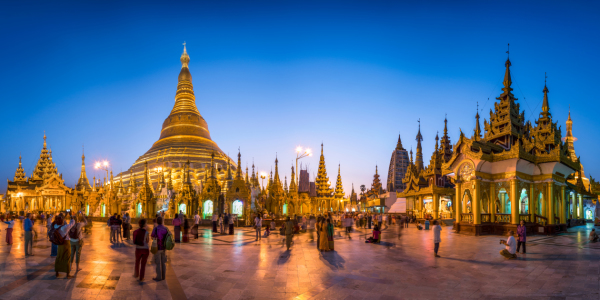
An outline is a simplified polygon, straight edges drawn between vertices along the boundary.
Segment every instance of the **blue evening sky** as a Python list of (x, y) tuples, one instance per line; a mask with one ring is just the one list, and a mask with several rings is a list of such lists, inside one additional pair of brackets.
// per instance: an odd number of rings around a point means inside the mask
[[(15, 1), (0, 8), (0, 69), (1, 125), (0, 170), (5, 178), (13, 178), (20, 152), (28, 177), (39, 157), (44, 130), (58, 168), (68, 186), (75, 186), (80, 170), (81, 146), (85, 145), (89, 177), (102, 175), (91, 167), (94, 160), (109, 159), (115, 173), (126, 169), (158, 139), (162, 123), (173, 106), (183, 42), (187, 41), (197, 105), (208, 124), (213, 140), (232, 156), (242, 149), (242, 167), (254, 161), (259, 170), (269, 171), (278, 153), (282, 178), (289, 173), (297, 146), (311, 147), (317, 154), (323, 141), (329, 177), (334, 185), (340, 162), (345, 190), (348, 194), (352, 186), (371, 185), (376, 163), (385, 182), (391, 154), (400, 132), (405, 148), (416, 147), (417, 120), (421, 118), (425, 164), (429, 162), (436, 132), (443, 130), (443, 119), (447, 112), (451, 141), (456, 142), (460, 128), (470, 136), (475, 124), (476, 102), (482, 111), (482, 124), (500, 91), (508, 42), (510, 46), (514, 92), (528, 120), (534, 120), (540, 112), (545, 71), (548, 75), (550, 111), (564, 132), (569, 103), (574, 124), (576, 154), (581, 156), (587, 174), (600, 176), (600, 158), (597, 154), (600, 104), (597, 98), (600, 67), (598, 57), (600, 24), (598, 2), (554, 1), (363, 1), (283, 1), (145, 2), (125, 4), (121, 1), (31, 2)], [(318, 155), (303, 160), (310, 168), (311, 178), (318, 168)], [(0, 192), (5, 192), (6, 181), (0, 182)]]

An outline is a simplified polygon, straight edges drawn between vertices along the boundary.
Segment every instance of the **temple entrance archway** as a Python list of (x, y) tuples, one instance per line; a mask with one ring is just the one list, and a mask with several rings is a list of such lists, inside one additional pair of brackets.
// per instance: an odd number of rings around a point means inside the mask
[(204, 219), (211, 218), (213, 214), (213, 201), (209, 200), (207, 200), (204, 202), (203, 209), (203, 217)]
[(234, 200), (232, 204), (232, 212), (233, 214), (237, 214), (238, 217), (241, 217), (243, 214), (243, 202), (240, 200)]

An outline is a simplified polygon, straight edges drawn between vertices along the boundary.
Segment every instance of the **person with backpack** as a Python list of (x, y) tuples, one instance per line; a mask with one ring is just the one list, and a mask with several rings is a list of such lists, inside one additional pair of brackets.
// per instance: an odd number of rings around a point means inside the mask
[(70, 261), (71, 267), (76, 255), (76, 272), (80, 271), (79, 265), (82, 247), (83, 245), (83, 229), (87, 224), (87, 220), (81, 211), (80, 211), (76, 217), (75, 221), (75, 225), (69, 230), (69, 234), (71, 253)]
[(70, 262), (71, 254), (71, 248), (70, 241), (67, 237), (69, 230), (76, 224), (73, 220), (70, 211), (67, 216), (70, 218), (70, 222), (66, 225), (63, 219), (62, 214), (56, 217), (53, 226), (51, 230), (48, 234), (49, 239), (53, 244), (57, 245), (57, 255), (55, 261), (55, 267), (56, 277), (58, 278), (60, 272), (68, 273), (66, 278), (73, 278), (70, 274), (71, 268)]
[(138, 221), (139, 228), (133, 232), (133, 239), (136, 246), (135, 255), (135, 264), (134, 277), (138, 278), (140, 282), (144, 280), (146, 264), (149, 256), (149, 233), (147, 230), (146, 219), (142, 219)]
[(157, 250), (154, 256), (156, 267), (156, 277), (152, 279), (156, 281), (161, 281), (165, 279), (166, 273), (166, 264), (165, 241), (169, 232), (167, 228), (163, 224), (163, 218), (161, 217), (156, 218), (157, 226), (152, 230), (151, 236), (157, 243)]

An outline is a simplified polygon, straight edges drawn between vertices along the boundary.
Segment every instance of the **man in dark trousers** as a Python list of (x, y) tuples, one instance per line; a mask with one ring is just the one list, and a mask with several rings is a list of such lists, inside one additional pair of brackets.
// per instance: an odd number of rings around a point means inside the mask
[(370, 213), (367, 218), (368, 229), (371, 229), (372, 217), (372, 216)]

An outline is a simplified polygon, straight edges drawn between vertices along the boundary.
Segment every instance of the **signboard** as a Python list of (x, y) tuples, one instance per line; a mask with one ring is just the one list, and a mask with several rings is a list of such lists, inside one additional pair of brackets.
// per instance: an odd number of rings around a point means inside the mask
[(65, 195), (65, 191), (63, 190), (42, 190), (42, 195), (47, 196), (63, 196)]

